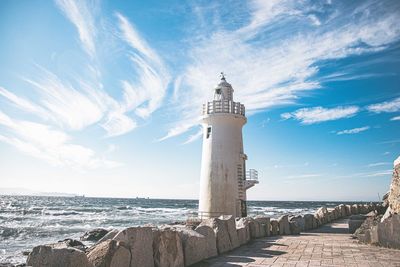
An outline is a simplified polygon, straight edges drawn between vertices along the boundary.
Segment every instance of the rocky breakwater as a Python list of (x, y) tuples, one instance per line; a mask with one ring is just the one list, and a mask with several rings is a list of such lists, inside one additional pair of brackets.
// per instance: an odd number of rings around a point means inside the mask
[(394, 162), (393, 174), (389, 192), (383, 197), (383, 208), (379, 209), (375, 214), (371, 213), (369, 215), (355, 232), (355, 237), (359, 239), (360, 242), (378, 245), (386, 247), (400, 249), (400, 156)]
[(90, 247), (85, 247), (81, 242), (73, 240), (66, 240), (53, 244), (43, 245), (35, 247), (30, 253), (27, 260), (27, 266), (40, 267), (58, 266), (63, 267), (71, 266), (94, 267), (158, 267), (189, 266), (209, 258), (225, 253), (250, 242), (254, 239), (280, 235), (296, 235), (303, 231), (314, 229), (324, 224), (340, 218), (374, 210), (380, 206), (375, 204), (361, 205), (342, 205), (332, 208), (321, 207), (316, 213), (296, 216), (284, 215), (277, 219), (262, 216), (239, 218), (228, 216), (193, 221), (193, 220), (181, 225), (162, 225), (158, 226), (150, 225), (131, 227), (121, 230), (104, 231), (100, 229), (96, 229), (83, 235), (82, 240), (99, 241)]

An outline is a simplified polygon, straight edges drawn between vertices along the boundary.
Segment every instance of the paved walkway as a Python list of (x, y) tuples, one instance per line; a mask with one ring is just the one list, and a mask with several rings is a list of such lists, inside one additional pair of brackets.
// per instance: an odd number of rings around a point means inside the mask
[(400, 266), (400, 250), (389, 249), (368, 245), (360, 244), (348, 234), (347, 220), (339, 220), (334, 223), (324, 226), (312, 231), (303, 233), (296, 236), (288, 236), (270, 237), (254, 240), (248, 244), (232, 251), (215, 258), (207, 260), (194, 266), (198, 267), (215, 267), (250, 266), (254, 267), (275, 266), (357, 266), (361, 267), (370, 266)]

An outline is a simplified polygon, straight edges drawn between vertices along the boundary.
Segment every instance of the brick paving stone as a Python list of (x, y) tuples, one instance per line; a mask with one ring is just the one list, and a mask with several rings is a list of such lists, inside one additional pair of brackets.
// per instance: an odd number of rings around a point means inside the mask
[(268, 237), (251, 241), (246, 245), (218, 257), (207, 260), (195, 265), (197, 267), (232, 267), (237, 266), (258, 267), (275, 266), (273, 267), (294, 266), (298, 267), (305, 266), (342, 266), (346, 267), (355, 266), (370, 267), (393, 266), (400, 266), (400, 250), (389, 249), (362, 244), (357, 243), (347, 232), (347, 220), (343, 219), (311, 231), (294, 236), (280, 236)]

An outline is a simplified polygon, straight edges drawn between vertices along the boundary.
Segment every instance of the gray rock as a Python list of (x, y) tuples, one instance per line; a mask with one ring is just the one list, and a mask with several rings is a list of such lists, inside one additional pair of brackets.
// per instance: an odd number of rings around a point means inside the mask
[(268, 217), (262, 216), (258, 215), (260, 216), (256, 216), (255, 219), (257, 221), (260, 223), (260, 232), (261, 236), (270, 236), (270, 218)]
[(236, 221), (236, 228), (240, 245), (241, 245), (245, 244), (249, 242), (251, 237), (250, 235), (250, 231), (249, 220), (246, 218), (241, 218), (237, 220)]
[(359, 214), (358, 207), (358, 205), (357, 204), (353, 204), (351, 207), (351, 213), (352, 215), (356, 215)]
[(163, 227), (161, 228), (153, 228), (153, 248), (154, 266), (159, 267), (168, 267), (172, 266), (177, 267), (184, 267), (184, 258), (182, 244), (181, 239), (178, 233), (174, 229), (167, 227)]
[(210, 254), (214, 256), (217, 254), (215, 234), (214, 235), (214, 245), (213, 243), (214, 248), (210, 247), (209, 240), (213, 236), (208, 233), (207, 227), (214, 233), (214, 231), (210, 227), (202, 225), (195, 228), (200, 232), (208, 234), (208, 238), (202, 234), (194, 230), (187, 228), (178, 228), (176, 229), (181, 239), (183, 250), (185, 267), (194, 264), (203, 260), (210, 257)]
[[(289, 222), (296, 222), (297, 226), (299, 229), (299, 231), (305, 231), (305, 218), (303, 216), (299, 215), (298, 216), (290, 217)], [(294, 233), (291, 230), (292, 234)], [(312, 224), (312, 221), (311, 222)]]
[(85, 241), (98, 241), (103, 237), (110, 231), (102, 228), (98, 228), (96, 229), (95, 229), (85, 232), (83, 236), (80, 237), (80, 240)]
[(97, 243), (100, 243), (107, 240), (113, 239), (119, 232), (119, 230), (115, 229), (110, 230), (105, 236), (103, 236), (99, 241), (98, 239)]
[(111, 240), (112, 239), (96, 244), (90, 251), (87, 255), (89, 262), (95, 267), (129, 267), (131, 260), (131, 254), (129, 248), (121, 241)]
[(232, 249), (239, 247), (239, 240), (237, 235), (235, 219), (232, 215), (223, 215), (218, 218), (218, 219), (222, 220), (226, 224), (228, 231), (230, 240), (232, 245)]
[(261, 224), (257, 221), (252, 218), (248, 218), (249, 222), (250, 233), (251, 239), (254, 239), (261, 238), (263, 233), (261, 230)]
[(216, 237), (215, 233), (211, 227), (202, 225), (204, 226), (199, 226), (195, 228), (195, 231), (202, 235), (206, 238), (207, 252), (207, 258), (209, 258), (214, 257), (218, 255), (218, 253), (216, 245)]
[(367, 217), (362, 215), (351, 215), (348, 222), (349, 229), (349, 233), (353, 234), (363, 223)]
[(278, 219), (279, 227), (279, 234), (282, 235), (289, 235), (291, 234), (290, 229), (290, 227), (288, 219), (288, 215), (283, 215)]
[(313, 220), (315, 219), (313, 214), (305, 214), (303, 218), (304, 218), (304, 230), (310, 230), (316, 228), (313, 224)]
[(153, 235), (151, 227), (131, 227), (120, 231), (112, 240), (123, 241), (129, 247), (131, 255), (131, 267), (154, 267), (153, 248)]
[(289, 221), (290, 231), (292, 235), (296, 235), (300, 234), (301, 230), (300, 232), (300, 227), (298, 225), (296, 221), (290, 221), (290, 223)]
[(271, 235), (274, 236), (278, 235), (279, 233), (279, 224), (278, 220), (274, 219), (271, 219)]
[(41, 246), (34, 247), (32, 251), (29, 255), (27, 259), (27, 265), (34, 267), (55, 267), (53, 266), (62, 267), (77, 267), (75, 266), (84, 267), (89, 267), (91, 266), (85, 253), (80, 250), (76, 249), (72, 247), (62, 248), (54, 248), (50, 246), (43, 245)]
[(340, 216), (340, 218), (346, 217), (347, 215), (346, 210), (346, 206), (344, 204), (340, 204), (338, 207), (339, 212)]
[(350, 216), (352, 214), (351, 211), (351, 205), (345, 205), (346, 216)]
[(320, 221), (320, 224), (325, 224), (328, 220), (327, 215), (328, 211), (326, 207), (322, 207), (318, 209), (315, 214), (316, 218)]
[(395, 248), (400, 249), (400, 214), (392, 214), (390, 217), (386, 218), (383, 222), (379, 223), (377, 227), (379, 243), (380, 245), (391, 248)]
[[(228, 227), (224, 220), (222, 220), (218, 218), (212, 218), (208, 219), (204, 219), (200, 224), (200, 226), (201, 226), (205, 225), (210, 227), (214, 230), (216, 237), (216, 241), (218, 253), (220, 254), (224, 253), (233, 249), (233, 246), (231, 242), (230, 235), (228, 229)], [(239, 243), (238, 239), (237, 242)], [(236, 233), (236, 228), (235, 231)]]

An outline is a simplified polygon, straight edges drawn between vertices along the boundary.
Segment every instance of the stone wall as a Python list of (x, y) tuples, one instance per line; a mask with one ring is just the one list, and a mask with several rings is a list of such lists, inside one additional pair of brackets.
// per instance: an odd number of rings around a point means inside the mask
[(200, 224), (148, 226), (140, 227), (131, 227), (118, 231), (111, 231), (103, 237), (92, 247), (86, 249), (80, 241), (72, 242), (63, 242), (35, 247), (29, 255), (27, 261), (28, 266), (48, 267), (53, 266), (65, 267), (69, 266), (102, 267), (171, 267), (188, 266), (229, 251), (246, 244), (253, 239), (276, 235), (285, 235), (298, 234), (302, 231), (314, 229), (324, 224), (346, 216), (370, 212), (381, 205), (369, 204), (358, 204), (354, 205), (340, 205), (334, 208), (321, 208), (314, 214), (310, 214), (295, 216), (283, 215), (278, 220), (263, 216), (240, 218), (234, 218), (230, 216), (222, 216), (217, 218), (202, 220)]

